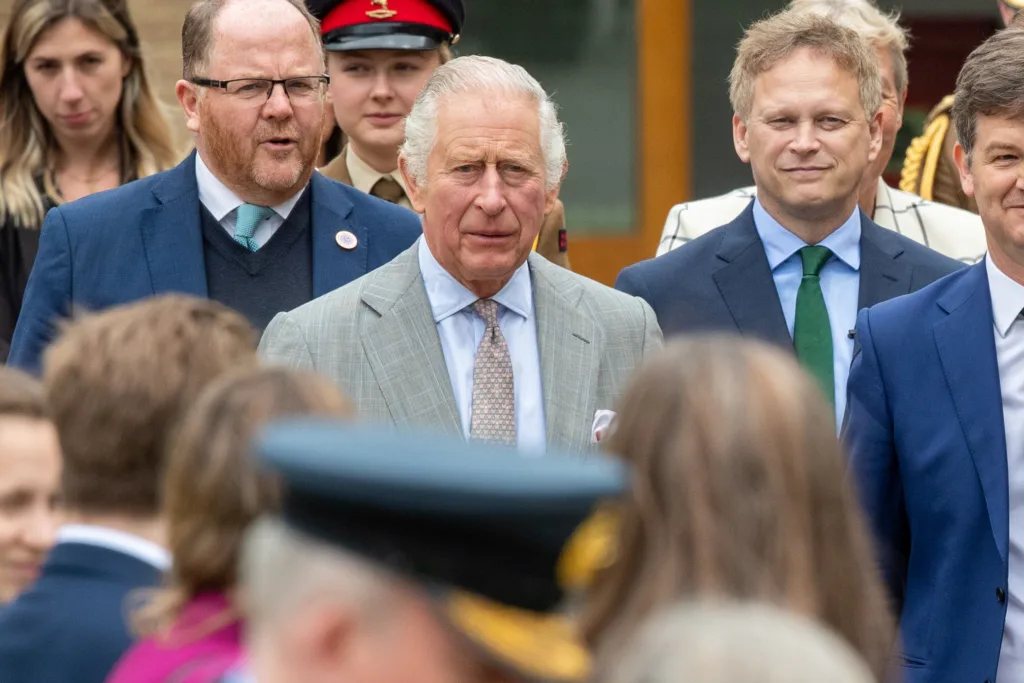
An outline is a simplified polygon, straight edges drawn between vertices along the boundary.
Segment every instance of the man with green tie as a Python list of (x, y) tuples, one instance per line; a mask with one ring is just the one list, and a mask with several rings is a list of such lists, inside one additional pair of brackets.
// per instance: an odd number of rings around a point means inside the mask
[(874, 223), (858, 209), (858, 189), (865, 170), (878, 156), (881, 145), (882, 79), (872, 46), (856, 33), (822, 16), (789, 10), (753, 24), (742, 39), (730, 77), (734, 147), (740, 159), (751, 166), (757, 196), (736, 219), (660, 257), (624, 269), (617, 279), (616, 288), (643, 298), (653, 307), (665, 336), (680, 332), (723, 331), (759, 338), (793, 349), (806, 368), (819, 380), (825, 397), (834, 403), (837, 425), (841, 424), (846, 402), (846, 381), (855, 348), (854, 327), (859, 309), (922, 287), (964, 265)]

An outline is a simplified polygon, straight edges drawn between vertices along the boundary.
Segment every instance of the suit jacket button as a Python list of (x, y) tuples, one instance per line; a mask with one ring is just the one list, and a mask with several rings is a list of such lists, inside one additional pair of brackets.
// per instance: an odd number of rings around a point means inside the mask
[(1005, 604), (1006, 596), (1005, 591), (1001, 587), (997, 587), (995, 592), (997, 599), (1000, 604)]

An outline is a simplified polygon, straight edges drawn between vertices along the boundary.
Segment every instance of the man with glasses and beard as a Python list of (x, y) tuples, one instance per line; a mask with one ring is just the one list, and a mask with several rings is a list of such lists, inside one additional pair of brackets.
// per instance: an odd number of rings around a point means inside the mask
[(175, 88), (197, 149), (176, 169), (52, 210), (43, 227), (38, 258), (28, 285), (8, 362), (36, 370), (42, 350), (53, 335), (55, 322), (76, 307), (96, 310), (170, 290), (217, 300), (239, 311), (261, 330), (276, 313), (291, 310), (376, 268), (410, 246), (421, 232), (419, 218), (412, 212), (368, 196), (314, 172), (327, 115), (325, 62), (317, 23), (300, 0), (199, 0), (189, 10), (182, 29), (183, 78)]

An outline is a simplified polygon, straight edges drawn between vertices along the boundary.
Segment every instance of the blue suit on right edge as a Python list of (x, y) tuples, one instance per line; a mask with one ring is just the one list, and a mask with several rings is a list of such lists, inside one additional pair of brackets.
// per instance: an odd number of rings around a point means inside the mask
[(995, 683), (1007, 607), (1009, 525), (1007, 457), (991, 298), (985, 261), (946, 277), (917, 292), (860, 311), (856, 331), (860, 349), (853, 362), (848, 384), (848, 417), (845, 429), (852, 474), (877, 543), (884, 574), (900, 622), (903, 680), (907, 683)]

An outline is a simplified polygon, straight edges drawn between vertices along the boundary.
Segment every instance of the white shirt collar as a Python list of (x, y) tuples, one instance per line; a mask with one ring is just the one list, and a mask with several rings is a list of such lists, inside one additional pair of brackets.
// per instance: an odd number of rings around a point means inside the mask
[(992, 303), (993, 319), (997, 331), (1001, 338), (1005, 338), (1014, 322), (1019, 318), (1024, 308), (1024, 285), (1018, 283), (1002, 272), (993, 262), (990, 254), (986, 254), (985, 265)]
[[(440, 265), (428, 247), (424, 238), (420, 236), (418, 250), (419, 264), (434, 321), (438, 323), (469, 306), (479, 298), (458, 281)], [(491, 298), (506, 308), (524, 318), (530, 321), (534, 309), (533, 305), (532, 284), (529, 271), (528, 262), (524, 262), (500, 291)]]
[(101, 526), (78, 524), (67, 524), (59, 528), (57, 536), (57, 543), (78, 543), (101, 547), (126, 554), (153, 566), (158, 570), (166, 572), (171, 566), (171, 555), (168, 550), (152, 542), (132, 534)]
[[(198, 151), (196, 157), (196, 171), (199, 199), (202, 204), (213, 216), (216, 221), (221, 221), (245, 202), (236, 195), (207, 167)], [(286, 220), (302, 194), (302, 190), (281, 204), (271, 207), (281, 218)]]
[(407, 196), (410, 194), (400, 170), (396, 169), (388, 174), (383, 174), (377, 171), (355, 153), (350, 144), (346, 150), (346, 164), (353, 187), (365, 193), (369, 194), (374, 185), (382, 178), (387, 177), (395, 180), (400, 186)]

